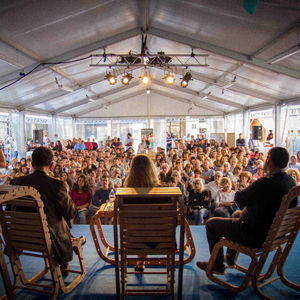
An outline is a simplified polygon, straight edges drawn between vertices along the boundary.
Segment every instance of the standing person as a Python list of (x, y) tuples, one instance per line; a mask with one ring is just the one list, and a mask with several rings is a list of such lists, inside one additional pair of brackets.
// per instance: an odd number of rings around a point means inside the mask
[(240, 132), (239, 137), (236, 141), (236, 147), (245, 147), (246, 142), (244, 138), (243, 139), (243, 134), (241, 133)]
[[(286, 149), (279, 147), (274, 147), (268, 153), (264, 165), (264, 171), (267, 175), (257, 180), (247, 188), (241, 191), (236, 193), (235, 201), (238, 205), (245, 206), (238, 218), (213, 218), (208, 221), (206, 225), (206, 229), (210, 252), (211, 253), (216, 243), (223, 237), (249, 247), (260, 248), (265, 240), (276, 213), (281, 205), (282, 197), (289, 192), (289, 189), (296, 185), (294, 181), (284, 170), (289, 162), (289, 155)], [(213, 267), (213, 272), (222, 276), (225, 272), (223, 248), (220, 248), (216, 261)], [(226, 254), (225, 262), (229, 268), (235, 268), (236, 252), (232, 250)], [(208, 262), (197, 262), (197, 267), (205, 271), (207, 266)], [(290, 207), (296, 207), (298, 199), (296, 198), (291, 201)]]
[(126, 137), (125, 142), (126, 149), (127, 151), (129, 147), (133, 147), (134, 140), (133, 139), (131, 133), (127, 133), (127, 139)]
[(168, 153), (172, 146), (172, 139), (170, 134), (168, 132), (166, 140), (166, 152)]
[(75, 204), (76, 205), (80, 221), (80, 224), (86, 224), (86, 219), (89, 213), (89, 207), (91, 203), (92, 197), (92, 193), (90, 189), (89, 188), (88, 182), (85, 176), (84, 175), (80, 175), (77, 180), (77, 181), (74, 185), (73, 189), (70, 193), (70, 195)]
[[(36, 189), (41, 194), (41, 199), (44, 203), (44, 209), (47, 219), (55, 257), (57, 261), (63, 269), (68, 269), (68, 262), (72, 260), (73, 256), (71, 237), (69, 229), (63, 219), (73, 219), (77, 213), (77, 209), (71, 198), (68, 196), (66, 184), (61, 181), (48, 176), (53, 159), (52, 151), (48, 148), (44, 147), (37, 147), (32, 154), (32, 164), (34, 169), (34, 173), (24, 176), (16, 178), (11, 181), (11, 185), (31, 186)], [(86, 237), (81, 237), (79, 242), (83, 245), (86, 241)], [(68, 275), (66, 273), (62, 275)]]

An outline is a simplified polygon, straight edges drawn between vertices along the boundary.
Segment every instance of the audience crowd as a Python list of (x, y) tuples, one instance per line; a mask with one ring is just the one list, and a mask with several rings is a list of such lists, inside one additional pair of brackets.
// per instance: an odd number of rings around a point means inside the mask
[[(212, 216), (225, 217), (230, 217), (234, 211), (243, 208), (237, 206), (234, 200), (235, 192), (246, 188), (258, 179), (265, 176), (263, 166), (265, 158), (263, 153), (251, 151), (245, 144), (242, 135), (237, 141), (237, 146), (229, 148), (225, 140), (220, 144), (213, 140), (202, 139), (198, 136), (195, 138), (189, 134), (181, 139), (175, 139), (172, 145), (168, 134), (167, 151), (163, 147), (158, 147), (153, 162), (161, 186), (175, 186), (179, 187), (185, 200), (187, 211), (187, 218), (195, 220), (195, 225), (202, 225), (207, 218)], [(129, 172), (132, 159), (135, 154), (132, 146), (134, 142), (129, 133), (124, 146), (119, 138), (108, 139), (104, 142), (97, 143), (95, 139), (84, 141), (80, 138), (66, 141), (58, 140), (54, 143), (47, 139), (43, 146), (50, 148), (55, 155), (51, 166), (49, 176), (65, 182), (70, 196), (77, 207), (80, 223), (85, 224), (89, 215), (93, 215), (109, 198), (118, 188), (122, 187)], [(24, 176), (32, 173), (31, 157), (21, 158), (22, 159), (13, 158), (10, 162), (6, 161), (5, 167), (0, 170), (0, 184), (9, 185), (11, 180), (17, 177)], [(300, 182), (300, 150), (296, 155), (292, 155), (286, 171), (294, 180), (297, 186)], [(137, 151), (143, 153), (147, 149), (151, 148), (152, 141), (142, 139)], [(29, 146), (29, 150), (33, 150), (36, 146), (32, 142)]]

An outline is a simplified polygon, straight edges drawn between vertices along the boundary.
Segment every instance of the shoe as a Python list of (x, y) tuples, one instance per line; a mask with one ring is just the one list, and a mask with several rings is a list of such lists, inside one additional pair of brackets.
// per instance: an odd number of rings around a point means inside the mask
[(224, 258), (224, 261), (228, 268), (235, 268), (236, 266), (236, 256), (229, 256), (227, 253)]
[(69, 275), (69, 271), (67, 271), (71, 269), (70, 268), (69, 263), (63, 263), (63, 265), (62, 263), (60, 267), (64, 270), (61, 270), (61, 273), (63, 277), (64, 277)]
[(135, 271), (138, 272), (143, 272), (145, 269), (145, 265), (142, 263), (138, 262), (134, 268)]
[[(82, 247), (86, 242), (86, 237), (84, 236), (82, 236), (78, 239), (81, 246)], [(76, 255), (78, 255), (78, 253), (77, 248), (74, 247), (73, 249)]]
[(85, 245), (85, 244), (87, 240), (85, 236), (81, 236), (79, 239), (80, 244), (81, 246)]
[[(219, 266), (215, 264), (214, 265), (212, 269), (212, 273), (215, 274), (220, 275), (224, 275), (225, 273), (225, 265), (223, 264)], [(198, 268), (204, 271), (206, 271), (208, 263), (209, 262), (204, 262), (198, 261), (196, 264)]]

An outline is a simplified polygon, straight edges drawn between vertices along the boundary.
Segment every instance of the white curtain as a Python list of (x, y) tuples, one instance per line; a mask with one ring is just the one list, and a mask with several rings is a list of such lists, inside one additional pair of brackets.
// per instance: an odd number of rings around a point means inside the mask
[(21, 111), (19, 112), (11, 112), (10, 115), (10, 119), (12, 131), (12, 135), (13, 139), (16, 144), (16, 149), (18, 149), (18, 159), (23, 158), (21, 157), (26, 157), (26, 149), (25, 144), (26, 146), (25, 133), (25, 111)]

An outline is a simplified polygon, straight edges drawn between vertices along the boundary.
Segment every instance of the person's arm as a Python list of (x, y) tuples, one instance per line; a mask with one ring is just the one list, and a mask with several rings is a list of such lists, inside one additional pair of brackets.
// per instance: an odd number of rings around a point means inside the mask
[(77, 208), (75, 204), (69, 195), (68, 195), (66, 183), (64, 181), (59, 190), (56, 199), (56, 206), (57, 212), (59, 212), (62, 216), (63, 217), (67, 219), (74, 219), (77, 213)]
[(3, 168), (4, 168), (6, 163), (6, 159), (2, 149), (2, 146), (0, 146), (0, 167)]

